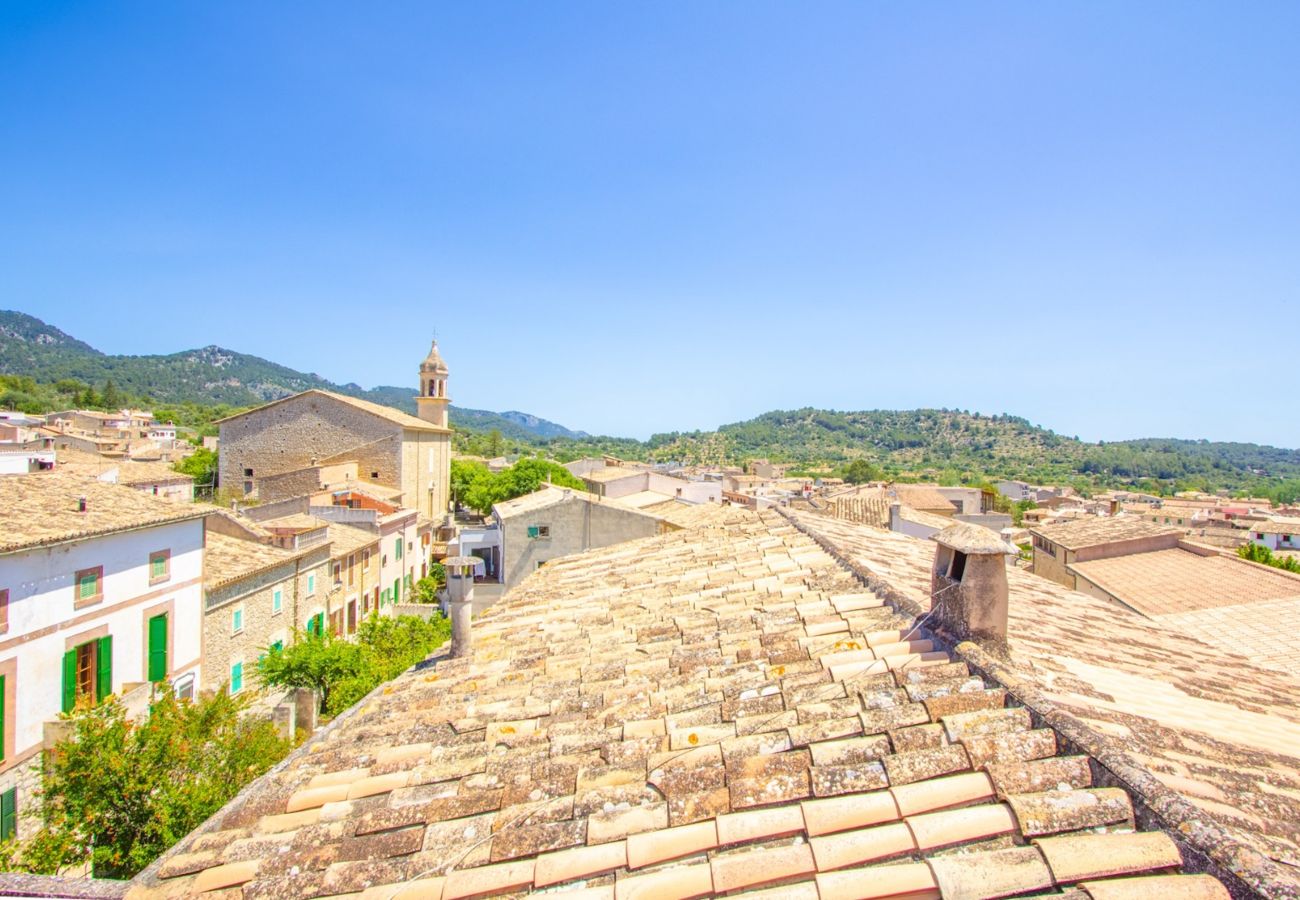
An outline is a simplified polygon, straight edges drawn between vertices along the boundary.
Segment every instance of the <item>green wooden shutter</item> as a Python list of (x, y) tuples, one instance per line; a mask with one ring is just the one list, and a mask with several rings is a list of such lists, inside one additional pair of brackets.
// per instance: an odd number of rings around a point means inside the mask
[(16, 805), (16, 787), (0, 794), (0, 840), (9, 840), (16, 836), (16, 818), (17, 812)]
[(97, 660), (96, 695), (97, 702), (102, 702), (112, 691), (112, 636), (106, 636), (98, 639)]
[(5, 733), (6, 717), (7, 713), (5, 687), (6, 689), (6, 680), (5, 676), (0, 676), (0, 761), (5, 760), (5, 743), (3, 738)]
[(75, 706), (76, 696), (76, 649), (65, 652), (63, 659), (62, 699), (62, 711), (66, 713), (71, 712)]
[(163, 681), (167, 675), (167, 615), (163, 614), (150, 618), (149, 623), (148, 677), (151, 682)]

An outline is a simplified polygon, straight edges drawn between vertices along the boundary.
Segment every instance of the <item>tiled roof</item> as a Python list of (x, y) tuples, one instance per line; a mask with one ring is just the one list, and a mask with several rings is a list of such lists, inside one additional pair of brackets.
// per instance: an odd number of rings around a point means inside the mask
[(330, 522), (328, 536), (331, 546), (331, 554), (335, 559), (357, 551), (375, 543), (380, 539), (379, 535), (369, 529), (351, 525)]
[(1121, 516), (1111, 517), (1085, 516), (1070, 522), (1031, 528), (1031, 531), (1067, 549), (1079, 549), (1114, 542), (1131, 540), (1170, 534), (1181, 533), (1185, 530), (1149, 522), (1135, 516)]
[(1125, 790), (1094, 783), (1089, 759), (1070, 753), (1024, 709), (911, 629), (914, 623), (777, 514), (734, 511), (730, 523), (680, 531), (550, 562), (475, 621), (472, 655), (417, 668), (378, 689), (137, 877), (130, 896), (185, 896), (209, 890), (230, 897), (328, 896), (465, 898), (551, 890), (555, 896), (594, 898), (682, 898), (733, 892), (773, 898), (996, 897), (1100, 884), (1093, 897), (1228, 897), (1213, 878), (1186, 874), (1175, 840), (1161, 831), (1135, 831), (1134, 810)]
[(948, 512), (957, 510), (957, 506), (932, 487), (924, 485), (899, 483), (890, 486), (890, 491), (895, 495), (899, 502), (915, 509), (932, 512), (937, 511)]
[[(1237, 655), (1199, 641), (1161, 623), (1023, 571), (1007, 569), (1010, 592), (1008, 657), (987, 662), (1002, 683), (1093, 756), (1108, 759), (1182, 832), (1196, 837), (1202, 848), (1255, 881), (1282, 886), (1276, 896), (1300, 897), (1300, 679), (1262, 666), (1249, 657), (1248, 644)], [(812, 515), (799, 515), (798, 524), (834, 546), (847, 559), (916, 608), (928, 609), (933, 543)], [(968, 656), (988, 658), (975, 647)]]
[(300, 553), (251, 540), (244, 540), (209, 531), (206, 537), (204, 559), (204, 587), (210, 590), (242, 579), (292, 560)]
[(328, 523), (324, 520), (305, 513), (295, 513), (278, 518), (265, 520), (260, 523), (263, 528), (273, 532), (290, 531), (297, 533), (314, 530), (326, 527)]
[[(954, 525), (954, 520), (934, 513), (916, 509), (900, 503), (899, 517), (913, 523), (942, 530)], [(887, 515), (883, 527), (889, 527), (888, 516)], [(836, 518), (843, 518), (841, 515)]]
[(1259, 533), (1284, 534), (1293, 534), (1300, 535), (1300, 519), (1286, 519), (1278, 517), (1267, 521), (1252, 522), (1249, 527), (1251, 531)]
[[(644, 510), (648, 508), (674, 499), (670, 495), (655, 491), (648, 490), (613, 498), (616, 503), (632, 508)], [(719, 493), (721, 488), (719, 484)]]
[(1204, 556), (1182, 549), (1172, 549), (1073, 564), (1069, 567), (1133, 609), (1174, 629), (1231, 652), (1242, 653), (1264, 664), (1300, 675), (1300, 628), (1277, 627), (1280, 622), (1300, 623), (1300, 576), (1223, 555)]
[[(208, 509), (158, 498), (125, 486), (101, 482), (92, 476), (74, 472), (57, 471), (0, 477), (0, 509), (6, 511), (0, 517), (0, 554), (70, 540), (202, 517)], [(87, 512), (78, 512), (79, 499), (84, 497), (87, 502)]]
[(613, 466), (594, 470), (579, 477), (587, 480), (602, 483), (612, 482), (626, 478), (645, 475), (647, 470), (620, 466)]
[(333, 392), (317, 389), (312, 389), (281, 398), (250, 410), (246, 410), (216, 421), (217, 424), (240, 418), (292, 399), (309, 395), (323, 396), (352, 406), (407, 429), (448, 433), (449, 429), (438, 426), (388, 406)]
[(610, 506), (630, 515), (656, 518), (648, 513), (622, 504), (615, 500), (609, 500), (581, 490), (546, 486), (530, 494), (494, 505), (493, 509), (503, 520), (530, 513), (573, 499)]
[(1222, 555), (1203, 556), (1183, 549), (1175, 548), (1111, 558), (1072, 563), (1070, 568), (1144, 615), (1153, 616), (1300, 596), (1300, 577), (1269, 567)]
[(119, 483), (129, 485), (165, 483), (193, 482), (192, 476), (176, 471), (170, 463), (133, 461), (119, 464)]

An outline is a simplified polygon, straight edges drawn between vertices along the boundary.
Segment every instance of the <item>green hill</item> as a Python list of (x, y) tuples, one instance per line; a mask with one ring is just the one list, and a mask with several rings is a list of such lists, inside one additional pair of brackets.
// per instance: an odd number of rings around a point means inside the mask
[[(258, 357), (213, 346), (166, 355), (108, 355), (29, 314), (0, 310), (0, 375), (25, 376), (36, 382), (31, 391), (11, 389), (1, 400), (32, 411), (78, 401), (71, 390), (59, 392), (47, 388), (62, 383), (70, 389), (73, 383), (100, 389), (110, 380), (124, 402), (135, 400), (153, 405), (239, 408), (255, 405), (312, 388), (329, 390), (414, 412), (415, 387), (382, 386), (367, 390), (354, 383), (338, 385), (313, 373), (303, 373)], [(523, 413), (452, 408), (449, 415), (454, 425), (469, 431), (501, 430), (503, 437), (528, 442), (543, 438), (584, 436), (554, 423)]]

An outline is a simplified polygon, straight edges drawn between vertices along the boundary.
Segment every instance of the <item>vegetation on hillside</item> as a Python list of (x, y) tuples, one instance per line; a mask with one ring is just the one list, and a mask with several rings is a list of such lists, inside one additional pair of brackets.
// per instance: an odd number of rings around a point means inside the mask
[[(840, 469), (862, 459), (880, 477), (963, 485), (1003, 478), (1069, 485), (1082, 491), (1121, 486), (1156, 494), (1185, 490), (1226, 491), (1290, 502), (1300, 498), (1300, 451), (1249, 444), (1169, 439), (1149, 439), (1091, 444), (1032, 425), (1023, 418), (944, 409), (841, 411), (808, 408), (772, 412), (713, 431), (657, 434), (646, 440), (586, 435), (522, 413), (450, 408), (456, 451), (485, 457), (531, 455), (539, 451), (562, 463), (586, 455), (609, 455), (635, 460), (703, 465), (739, 465), (757, 456), (797, 465), (801, 470)], [(0, 406), (36, 413), (71, 406), (114, 408), (106, 399), (153, 407), (158, 416), (207, 434), (216, 432), (211, 422), (240, 408), (313, 387), (340, 392), (414, 412), (414, 389), (384, 385), (367, 391), (354, 384), (341, 385), (255, 357), (213, 347), (162, 356), (109, 356), (22, 312), (0, 312)]]
[(247, 699), (220, 692), (189, 701), (176, 699), (165, 685), (146, 716), (131, 722), (120, 702), (112, 698), (96, 707), (81, 707), (69, 714), (70, 734), (46, 755), (42, 782), (43, 818), (34, 835), (21, 843), (12, 840), (0, 845), (0, 869), (48, 874), (73, 873), (89, 859), (94, 877), (129, 879), (218, 810), (243, 787), (284, 757), (291, 747), (268, 719), (244, 715)]

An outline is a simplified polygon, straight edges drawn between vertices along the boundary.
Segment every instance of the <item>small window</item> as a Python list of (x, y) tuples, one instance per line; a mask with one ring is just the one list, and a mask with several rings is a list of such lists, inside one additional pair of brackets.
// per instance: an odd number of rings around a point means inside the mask
[(162, 550), (150, 554), (149, 561), (149, 583), (153, 585), (168, 580), (170, 576), (170, 550)]
[(244, 468), (243, 472), (244, 477), (249, 478), (253, 477), (254, 471), (252, 468)]
[(273, 614), (279, 614), (282, 610), (283, 601), (282, 590), (277, 588), (273, 591), (272, 604), (272, 610)]
[(371, 474), (371, 478), (374, 479), (378, 479), (379, 477), (379, 472), (377, 471), (372, 471)]
[(81, 570), (76, 573), (75, 580), (75, 597), (74, 606), (80, 607), (101, 601), (103, 597), (103, 566)]
[(230, 672), (230, 692), (232, 695), (241, 692), (243, 685), (243, 668), (242, 661), (232, 664)]
[(371, 553), (368, 549), (363, 551), (362, 557), (364, 569), (369, 570), (371, 563)]
[(270, 649), (277, 651), (283, 651), (283, 640), (276, 640), (270, 645)]
[(0, 633), (7, 633), (9, 626), (8, 612), (9, 606), (9, 589), (4, 589), (0, 591)]
[(195, 680), (193, 675), (188, 675), (176, 682), (174, 687), (176, 698), (183, 700), (192, 700), (194, 696), (194, 692)]
[(243, 630), (243, 612), (242, 607), (232, 610), (232, 634), (240, 634)]
[(341, 584), (342, 578), (341, 579), (342, 571), (341, 563), (335, 562), (332, 567), (333, 580), (336, 585)]
[(310, 573), (307, 577), (307, 593), (309, 596), (315, 594), (315, 575)]
[(403, 543), (400, 537), (395, 542), (394, 548), (396, 560), (401, 560), (403, 557)]

